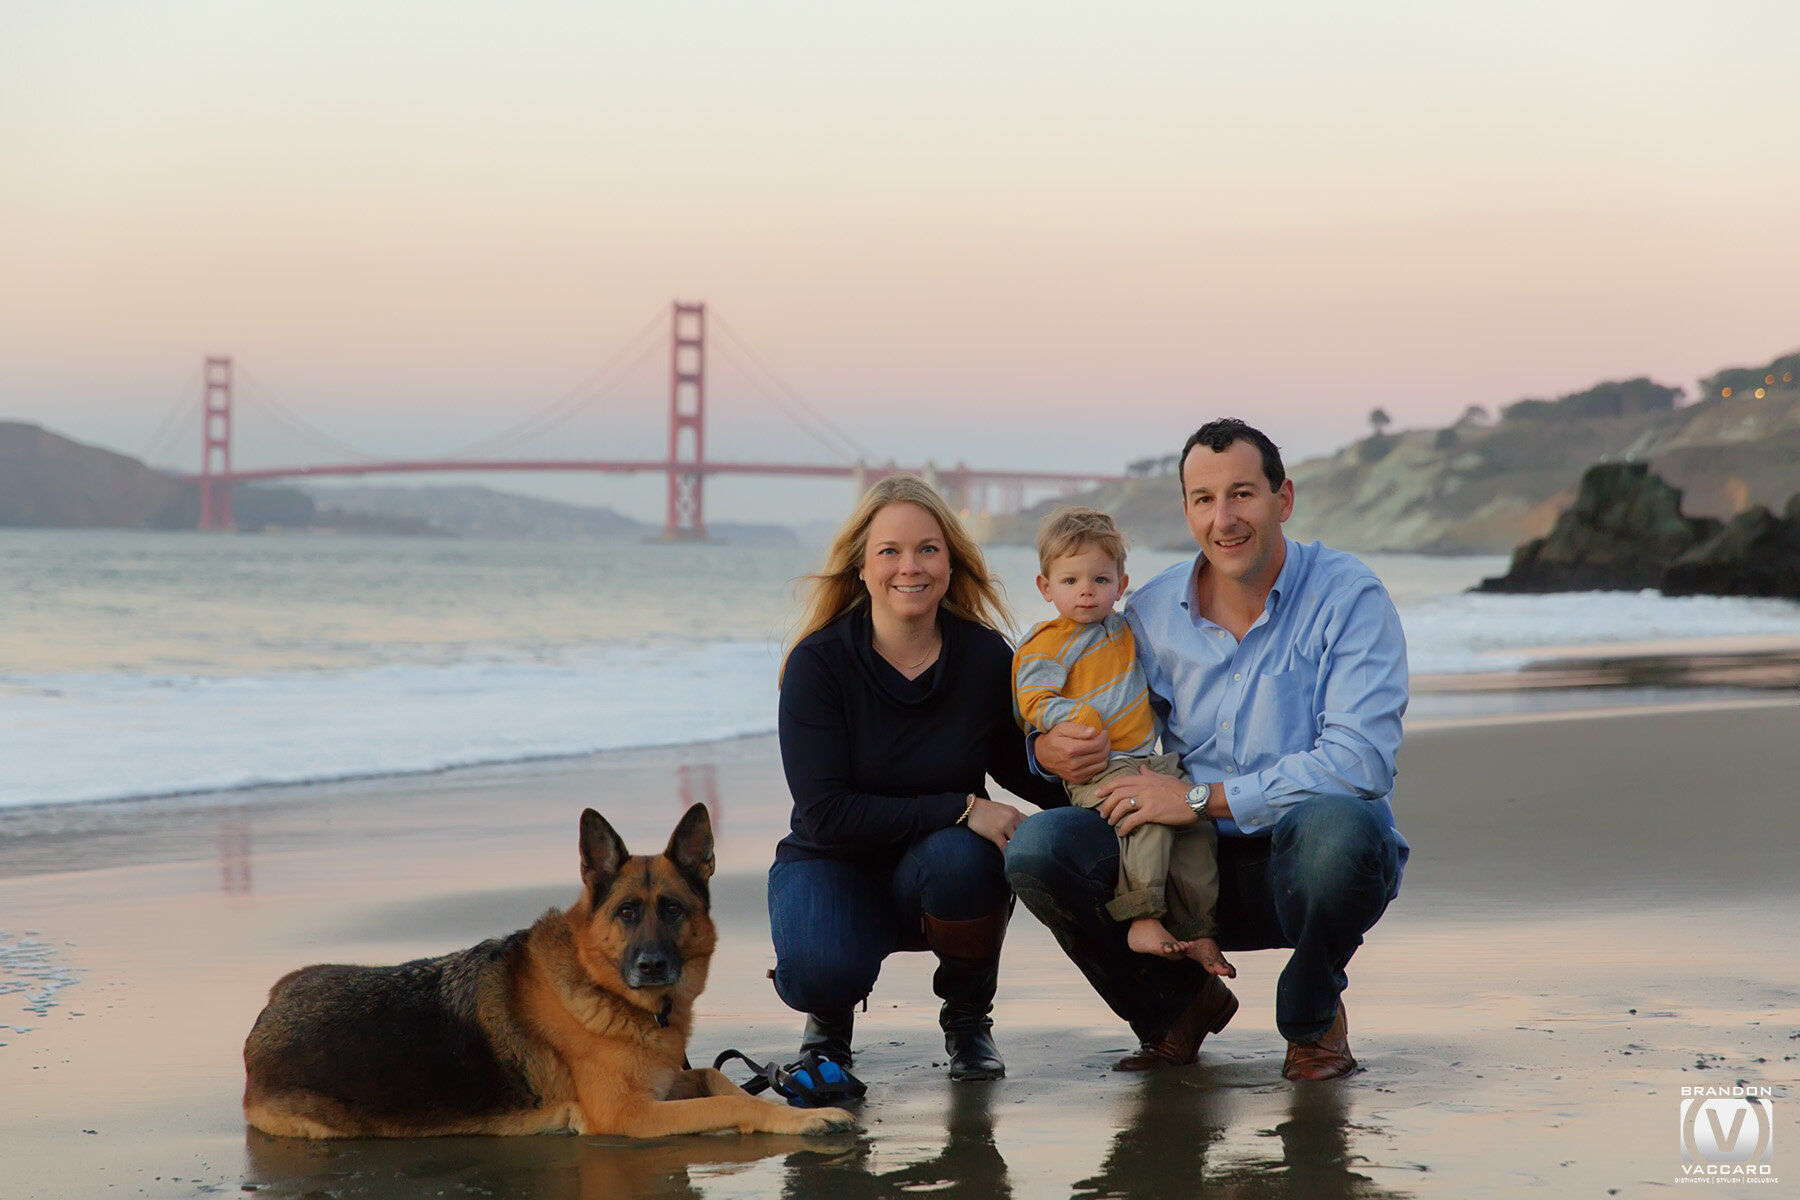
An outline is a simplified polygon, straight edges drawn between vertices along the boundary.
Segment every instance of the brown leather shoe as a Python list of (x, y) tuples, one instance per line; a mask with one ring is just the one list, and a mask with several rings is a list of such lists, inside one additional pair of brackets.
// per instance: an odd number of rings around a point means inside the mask
[(1207, 1034), (1221, 1031), (1238, 1011), (1239, 1001), (1219, 977), (1208, 974), (1194, 998), (1168, 1031), (1159, 1040), (1142, 1042), (1138, 1051), (1117, 1061), (1112, 1069), (1116, 1071), (1141, 1071), (1193, 1064), (1197, 1060), (1199, 1047)]
[(1333, 1024), (1318, 1041), (1310, 1043), (1289, 1043), (1282, 1075), (1292, 1081), (1321, 1081), (1344, 1077), (1354, 1071), (1357, 1065), (1347, 1045), (1347, 1018), (1344, 1006), (1340, 1003)]

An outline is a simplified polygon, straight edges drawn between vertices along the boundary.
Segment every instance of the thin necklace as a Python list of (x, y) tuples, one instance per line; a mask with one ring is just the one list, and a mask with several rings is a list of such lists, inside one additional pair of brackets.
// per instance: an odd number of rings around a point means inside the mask
[(940, 638), (937, 644), (933, 646), (927, 654), (915, 663), (908, 665), (904, 665), (877, 648), (882, 657), (903, 674), (919, 670), (932, 661), (938, 655), (941, 650), (942, 643)]

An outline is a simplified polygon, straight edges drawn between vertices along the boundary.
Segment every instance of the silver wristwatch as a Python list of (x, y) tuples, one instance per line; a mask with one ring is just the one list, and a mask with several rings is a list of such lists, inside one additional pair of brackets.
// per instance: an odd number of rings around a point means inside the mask
[(1211, 785), (1207, 783), (1198, 783), (1189, 789), (1186, 794), (1186, 803), (1197, 816), (1206, 817), (1205, 811), (1210, 795)]

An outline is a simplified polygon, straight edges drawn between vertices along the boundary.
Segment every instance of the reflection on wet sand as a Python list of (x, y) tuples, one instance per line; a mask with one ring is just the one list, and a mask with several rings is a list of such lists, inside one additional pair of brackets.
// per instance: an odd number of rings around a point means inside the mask
[[(959, 1200), (1007, 1200), (1015, 1194), (1014, 1177), (995, 1138), (995, 1111), (1006, 1085), (982, 1084), (949, 1088), (942, 1143), (923, 1148), (911, 1161), (894, 1139), (880, 1141), (868, 1130), (836, 1137), (805, 1139), (761, 1135), (676, 1138), (653, 1141), (560, 1137), (412, 1139), (308, 1142), (247, 1132), (245, 1186), (271, 1196), (418, 1197), (461, 1194), (514, 1195), (559, 1200), (770, 1194), (777, 1185), (784, 1200), (866, 1200), (924, 1193)], [(1286, 1119), (1262, 1136), (1279, 1141), (1280, 1154), (1244, 1157), (1241, 1136), (1225, 1151), (1235, 1101), (1232, 1089), (1201, 1087), (1190, 1073), (1174, 1072), (1147, 1079), (1096, 1172), (1067, 1184), (1072, 1199), (1191, 1197), (1202, 1187), (1261, 1200), (1369, 1200), (1407, 1195), (1380, 1187), (1353, 1168), (1361, 1160), (1350, 1151), (1349, 1100), (1336, 1085), (1292, 1089)], [(780, 1184), (764, 1172), (731, 1182), (731, 1174), (782, 1155)], [(1041, 1162), (1022, 1172), (1041, 1177)]]
[(250, 1129), (246, 1137), (245, 1188), (270, 1197), (367, 1197), (394, 1200), (455, 1195), (531, 1197), (535, 1200), (626, 1200), (630, 1198), (701, 1198), (709, 1178), (784, 1153), (801, 1162), (848, 1151), (850, 1137), (804, 1138), (772, 1135), (684, 1137), (645, 1141), (554, 1136), (310, 1141), (272, 1137)]
[(971, 1083), (951, 1088), (945, 1127), (947, 1136), (941, 1148), (928, 1158), (889, 1169), (875, 1169), (875, 1142), (867, 1136), (858, 1137), (852, 1150), (838, 1156), (798, 1155), (789, 1158), (782, 1193), (784, 1200), (857, 1200), (922, 1193), (965, 1200), (1005, 1200), (1013, 1195), (1006, 1162), (995, 1144), (993, 1106), (999, 1085), (991, 1083)]
[(1353, 1171), (1348, 1132), (1348, 1098), (1340, 1084), (1295, 1087), (1291, 1093), (1288, 1116), (1270, 1133), (1280, 1141), (1281, 1155), (1247, 1159), (1234, 1155), (1231, 1162), (1208, 1166), (1208, 1152), (1224, 1139), (1231, 1124), (1228, 1091), (1197, 1087), (1186, 1072), (1164, 1072), (1145, 1080), (1134, 1111), (1118, 1132), (1097, 1174), (1074, 1183), (1071, 1195), (1077, 1200), (1120, 1198), (1192, 1197), (1203, 1186), (1237, 1197), (1304, 1200), (1361, 1200), (1406, 1195), (1377, 1187), (1369, 1177)]
[(249, 894), (252, 889), (252, 825), (244, 805), (229, 805), (220, 810), (218, 839), (221, 880), (221, 891), (237, 894)]

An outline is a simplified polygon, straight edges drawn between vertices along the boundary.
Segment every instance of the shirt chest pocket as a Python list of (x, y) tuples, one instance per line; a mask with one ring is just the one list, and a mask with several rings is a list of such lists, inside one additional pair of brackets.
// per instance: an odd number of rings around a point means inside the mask
[(1317, 671), (1308, 664), (1285, 670), (1260, 674), (1254, 678), (1246, 698), (1245, 723), (1259, 734), (1259, 741), (1266, 740), (1279, 746), (1279, 752), (1286, 753), (1309, 746), (1317, 731), (1318, 716), (1316, 699)]

